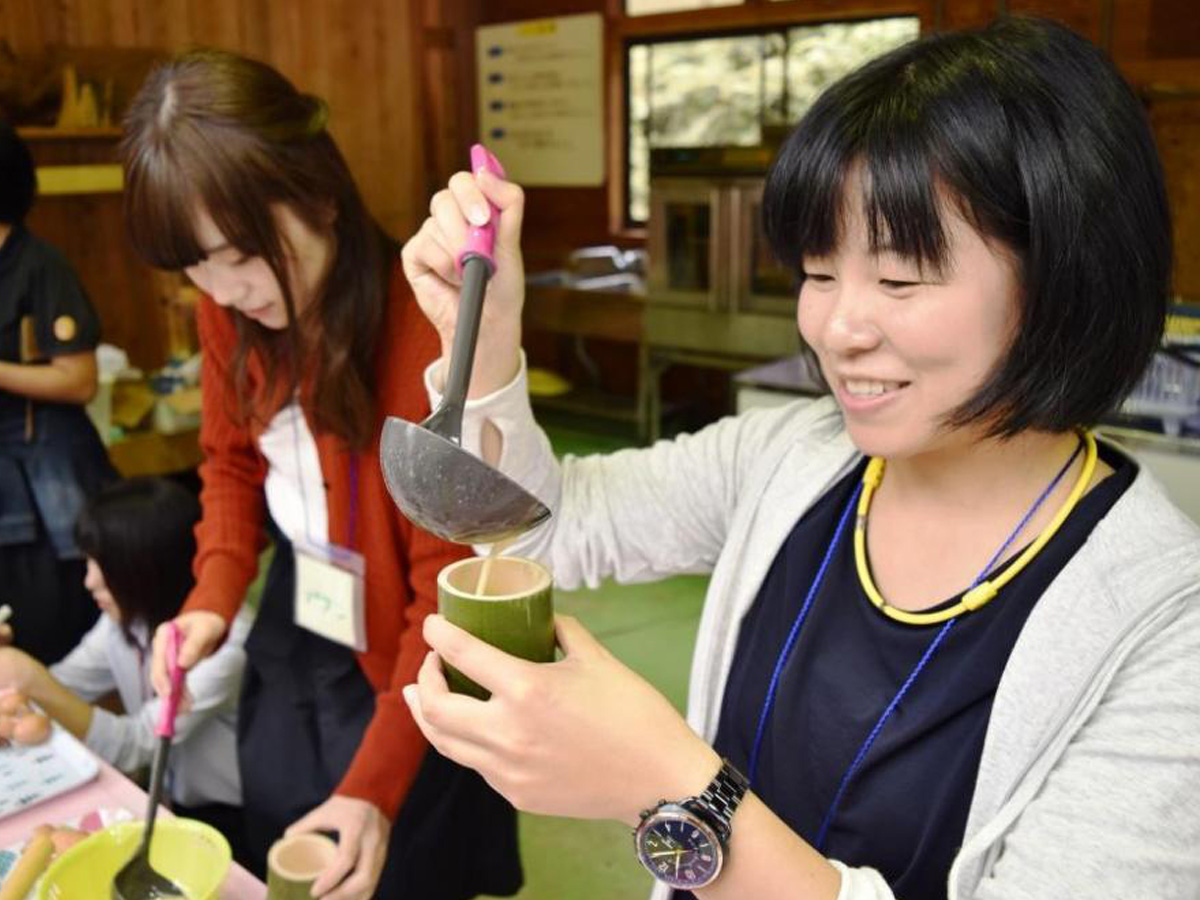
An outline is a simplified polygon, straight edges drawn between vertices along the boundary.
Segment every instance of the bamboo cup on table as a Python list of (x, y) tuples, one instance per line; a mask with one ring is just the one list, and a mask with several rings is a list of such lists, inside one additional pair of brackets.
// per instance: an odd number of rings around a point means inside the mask
[(321, 873), (332, 863), (337, 851), (337, 844), (327, 836), (317, 833), (303, 833), (282, 838), (273, 844), (268, 854), (268, 885), (267, 900), (312, 900), (311, 888)]
[[(543, 566), (527, 558), (495, 557), (463, 559), (444, 568), (438, 576), (439, 611), (447, 620), (484, 641), (512, 655), (534, 662), (550, 662), (554, 660), (555, 646), (551, 575)], [(488, 691), (447, 664), (442, 663), (450, 690), (486, 700), (491, 695)]]

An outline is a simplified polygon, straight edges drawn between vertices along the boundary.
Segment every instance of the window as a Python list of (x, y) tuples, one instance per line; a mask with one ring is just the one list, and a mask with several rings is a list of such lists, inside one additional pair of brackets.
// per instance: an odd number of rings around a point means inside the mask
[[(796, 122), (826, 86), (866, 61), (918, 36), (919, 21), (915, 16), (853, 22), (806, 25), (747, 34), (695, 39), (675, 39), (632, 42), (627, 48), (627, 108), (628, 112), (626, 216), (630, 223), (644, 223), (649, 213), (649, 148), (672, 146), (756, 145), (761, 142), (763, 126)], [(646, 3), (672, 3), (678, 0), (642, 0)]]

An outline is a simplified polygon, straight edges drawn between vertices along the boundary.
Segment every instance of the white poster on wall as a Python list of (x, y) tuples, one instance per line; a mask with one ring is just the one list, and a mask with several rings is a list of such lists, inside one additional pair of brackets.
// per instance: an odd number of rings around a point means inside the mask
[(480, 137), (501, 161), (511, 179), (529, 186), (598, 186), (604, 182), (603, 54), (603, 18), (599, 13), (481, 26), (476, 33)]

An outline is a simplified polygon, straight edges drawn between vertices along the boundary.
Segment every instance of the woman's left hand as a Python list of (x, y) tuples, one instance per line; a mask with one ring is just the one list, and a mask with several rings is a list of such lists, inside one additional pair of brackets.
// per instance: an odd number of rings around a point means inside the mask
[(322, 900), (365, 900), (373, 896), (385, 863), (391, 828), (390, 822), (375, 805), (366, 800), (335, 794), (289, 827), (286, 834), (320, 831), (336, 831), (338, 835), (338, 851), (331, 865), (314, 882), (311, 893)]
[(0, 651), (0, 690), (15, 690), (27, 695), (33, 694), (35, 686), (48, 674), (44, 665), (24, 652), (13, 647), (2, 647)]
[[(588, 818), (613, 818), (634, 826), (641, 812), (664, 798), (675, 799), (700, 793), (721, 766), (718, 755), (691, 730), (675, 708), (645, 680), (618, 661), (572, 617), (556, 616), (557, 638), (566, 658), (553, 663), (531, 663), (506, 654), (435, 615), (425, 619), (424, 636), (433, 649), (420, 670), (417, 685), (408, 685), (403, 692), (423, 733), (441, 754), (477, 771), (518, 809), (541, 814)], [(487, 702), (449, 692), (438, 662), (438, 656), (492, 693)]]

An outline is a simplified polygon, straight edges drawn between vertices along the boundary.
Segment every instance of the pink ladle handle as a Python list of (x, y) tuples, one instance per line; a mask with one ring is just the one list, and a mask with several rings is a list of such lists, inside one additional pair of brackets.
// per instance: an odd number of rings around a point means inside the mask
[(166, 647), (166, 660), (170, 682), (169, 693), (162, 704), (160, 716), (156, 729), (156, 736), (171, 738), (175, 733), (175, 721), (180, 703), (185, 673), (178, 663), (178, 659), (182, 636), (175, 621), (167, 622)]
[[(490, 214), (488, 222), (481, 226), (472, 226), (469, 232), (467, 246), (457, 259), (457, 264), (460, 270), (468, 258), (477, 257), (485, 260), (494, 274), (495, 264), (493, 253), (497, 222), (500, 212), (498, 208), (489, 201)], [(506, 177), (503, 168), (497, 159), (484, 145), (477, 143), (471, 147), (470, 154), (471, 170), (475, 174), (485, 171), (502, 178)]]

